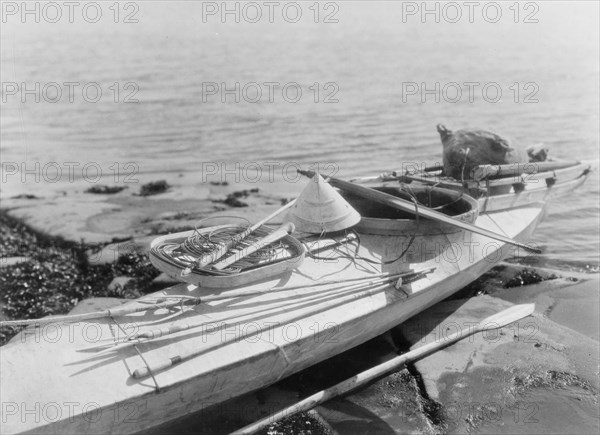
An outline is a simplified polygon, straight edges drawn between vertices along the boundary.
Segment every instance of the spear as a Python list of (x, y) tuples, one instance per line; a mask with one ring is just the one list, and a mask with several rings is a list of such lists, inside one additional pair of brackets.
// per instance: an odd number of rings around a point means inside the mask
[(185, 296), (166, 296), (157, 298), (156, 301), (150, 302), (142, 300), (136, 302), (146, 304), (141, 306), (129, 306), (113, 308), (101, 311), (80, 314), (57, 316), (51, 316), (38, 319), (27, 319), (0, 321), (0, 327), (5, 326), (19, 326), (38, 325), (52, 323), (77, 322), (102, 318), (118, 317), (140, 312), (165, 308), (169, 309), (181, 306), (185, 306), (196, 305), (200, 303), (200, 298)]

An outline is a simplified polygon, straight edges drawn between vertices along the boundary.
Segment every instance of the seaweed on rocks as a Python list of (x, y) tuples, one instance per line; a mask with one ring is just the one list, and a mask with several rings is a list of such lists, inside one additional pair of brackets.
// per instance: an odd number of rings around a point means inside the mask
[(166, 180), (160, 180), (145, 184), (140, 187), (140, 191), (139, 196), (149, 196), (158, 194), (166, 192), (171, 186), (167, 182)]
[(223, 202), (231, 207), (248, 207), (248, 204), (244, 202), (239, 200), (238, 198), (229, 194), (225, 200)]
[[(90, 264), (86, 252), (91, 248), (84, 241), (76, 242), (38, 232), (9, 215), (0, 209), (0, 247), (3, 258), (14, 256), (23, 256), (26, 260), (0, 268), (0, 317), (6, 320), (17, 319), (32, 319), (51, 315), (68, 313), (79, 301), (91, 297), (117, 297), (135, 298), (141, 296), (144, 288), (149, 288), (152, 281), (159, 273), (151, 264), (147, 255), (133, 252), (122, 255), (114, 264)], [(108, 286), (114, 277), (127, 276), (133, 278), (115, 294), (114, 290), (109, 290)], [(0, 331), (0, 345), (5, 344), (20, 328), (3, 327)]]
[(597, 402), (599, 392), (587, 381), (575, 374), (562, 371), (551, 370), (547, 370), (542, 372), (533, 372), (523, 376), (516, 375), (512, 377), (511, 382), (510, 392), (513, 396), (522, 395), (532, 388), (543, 388), (566, 389), (569, 387), (577, 387), (589, 392), (592, 394), (596, 402)]
[[(413, 362), (408, 362), (402, 372), (403, 382), (409, 384), (415, 392), (415, 406), (427, 423), (430, 434), (444, 433), (448, 426), (444, 408), (441, 403), (430, 397), (427, 390), (421, 374)], [(400, 354), (410, 351), (412, 343), (405, 335), (400, 327), (392, 328), (392, 339)]]
[(35, 195), (31, 194), (18, 194), (20, 195), (13, 196), (12, 199), (38, 199), (40, 198)]
[(544, 281), (559, 278), (556, 274), (539, 273), (535, 269), (529, 268), (521, 268), (503, 265), (498, 265), (479, 277), (449, 298), (451, 300), (461, 299), (488, 294), (492, 294), (502, 288), (506, 289), (534, 284)]
[(307, 413), (303, 412), (280, 421), (274, 423), (259, 433), (263, 435), (286, 435), (290, 434), (299, 435), (328, 435), (332, 433), (330, 430), (319, 421)]
[(506, 266), (500, 265), (491, 269), (450, 297), (449, 300), (463, 299), (481, 295), (489, 294), (492, 290), (503, 284), (502, 277), (503, 272), (506, 270)]
[(510, 288), (523, 286), (538, 283), (547, 280), (551, 279), (555, 279), (558, 277), (553, 274), (546, 278), (543, 277), (533, 269), (527, 268), (520, 271), (514, 275), (511, 279), (504, 283), (504, 288)]
[(225, 200), (219, 201), (224, 203), (232, 207), (246, 207), (249, 205), (239, 199), (242, 198), (246, 198), (252, 194), (260, 192), (258, 188), (251, 189), (246, 189), (238, 191), (234, 191), (233, 193), (228, 194)]
[(101, 185), (97, 185), (91, 187), (86, 190), (85, 189), (85, 193), (98, 194), (113, 194), (118, 193), (122, 191), (128, 187), (126, 186), (113, 186)]

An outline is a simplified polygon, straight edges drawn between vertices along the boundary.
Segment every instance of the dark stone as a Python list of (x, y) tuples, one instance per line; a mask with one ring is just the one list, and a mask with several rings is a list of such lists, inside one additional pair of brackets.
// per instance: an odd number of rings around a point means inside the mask
[(109, 284), (107, 287), (107, 290), (109, 294), (121, 294), (123, 291), (128, 282), (132, 280), (132, 278), (127, 276), (120, 276), (113, 278), (113, 279)]
[(18, 194), (20, 195), (13, 196), (12, 199), (38, 199), (40, 198), (32, 194)]
[(164, 180), (160, 180), (158, 181), (152, 182), (145, 184), (141, 186), (139, 196), (148, 196), (163, 193), (168, 190), (171, 186)]
[(128, 187), (126, 186), (116, 186), (96, 185), (98, 186), (93, 186), (86, 190), (85, 193), (100, 194), (114, 194), (120, 192)]

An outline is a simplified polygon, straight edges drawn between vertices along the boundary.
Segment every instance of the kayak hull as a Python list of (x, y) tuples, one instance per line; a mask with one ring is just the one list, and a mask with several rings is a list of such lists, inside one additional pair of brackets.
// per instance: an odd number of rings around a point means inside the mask
[[(281, 379), (360, 344), (388, 330), (456, 292), (508, 256), (515, 254), (514, 247), (475, 234), (459, 231), (421, 237), (364, 235), (356, 258), (341, 257), (335, 261), (307, 258), (299, 269), (272, 280), (251, 285), (248, 289), (306, 283), (307, 289), (208, 303), (180, 315), (160, 312), (143, 313), (125, 318), (30, 329), (2, 349), (0, 392), (2, 396), (1, 433), (135, 433), (201, 410), (269, 385)], [(123, 331), (143, 330), (156, 325), (171, 325), (184, 321), (196, 321), (203, 327), (101, 356), (82, 350), (109, 337), (123, 337)], [(491, 231), (501, 231), (519, 241), (526, 241), (543, 217), (545, 206), (541, 203), (477, 218), (476, 224)], [(432, 270), (413, 282), (379, 291), (336, 289), (334, 285), (310, 289), (310, 284), (333, 278), (359, 277), (374, 274), (425, 270)], [(198, 349), (202, 352), (150, 377), (136, 379), (131, 376), (135, 369)], [(204, 296), (210, 294), (225, 294), (223, 289), (199, 288), (184, 283), (155, 294)]]

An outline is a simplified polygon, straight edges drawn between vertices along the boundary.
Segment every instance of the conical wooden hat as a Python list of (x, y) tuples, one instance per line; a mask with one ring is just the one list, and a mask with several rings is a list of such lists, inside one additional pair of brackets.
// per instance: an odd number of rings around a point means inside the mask
[(337, 191), (317, 173), (303, 190), (288, 213), (286, 220), (295, 224), (297, 231), (310, 233), (333, 232), (342, 230), (355, 225), (360, 221), (361, 217), (359, 213), (349, 204), (344, 199)]

